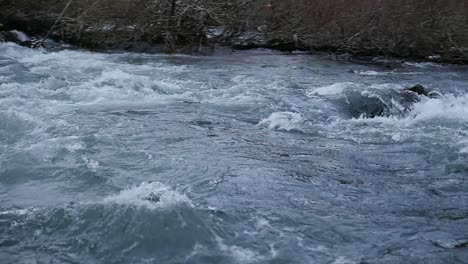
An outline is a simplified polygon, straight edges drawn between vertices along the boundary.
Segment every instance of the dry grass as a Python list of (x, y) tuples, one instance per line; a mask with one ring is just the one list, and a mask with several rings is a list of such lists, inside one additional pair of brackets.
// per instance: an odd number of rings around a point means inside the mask
[[(468, 62), (468, 3), (463, 0), (278, 0), (259, 0), (255, 1), (239, 0), (74, 0), (62, 19), (53, 30), (53, 36), (90, 47), (97, 46), (113, 46), (123, 43), (138, 43), (142, 42), (165, 43), (168, 50), (173, 50), (180, 46), (195, 45), (208, 45), (214, 43), (229, 44), (232, 39), (246, 31), (260, 30), (266, 38), (294, 42), (305, 48), (373, 55), (408, 56), (421, 58), (436, 54), (451, 62)], [(0, 0), (0, 19), (13, 21), (34, 19), (42, 22), (43, 26), (52, 24), (69, 0)], [(208, 40), (205, 35), (206, 29), (212, 26), (223, 26), (226, 30), (224, 35), (216, 39)], [(176, 3), (174, 13), (171, 13), (172, 3)]]

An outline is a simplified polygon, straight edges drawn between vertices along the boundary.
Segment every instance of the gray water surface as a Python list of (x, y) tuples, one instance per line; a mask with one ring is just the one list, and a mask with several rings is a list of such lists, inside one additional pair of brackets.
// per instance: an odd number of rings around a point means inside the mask
[[(66, 50), (58, 52), (28, 49), (11, 44), (0, 43), (0, 263), (334, 263), (468, 263), (468, 67), (420, 63), (355, 63), (332, 60), (323, 55), (285, 54), (260, 50), (202, 57), (182, 55), (110, 54)], [(370, 119), (359, 115), (368, 98), (376, 98), (398, 110), (395, 94), (401, 89), (419, 83), (445, 95), (437, 99), (424, 98), (408, 112)]]

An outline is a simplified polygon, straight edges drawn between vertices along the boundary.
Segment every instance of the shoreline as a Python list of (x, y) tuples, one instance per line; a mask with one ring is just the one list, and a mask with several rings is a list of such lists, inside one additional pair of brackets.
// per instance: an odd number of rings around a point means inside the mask
[(30, 48), (37, 48), (34, 44), (41, 40), (41, 46), (48, 50), (63, 49), (81, 49), (93, 52), (109, 53), (120, 52), (155, 54), (182, 54), (200, 56), (210, 56), (221, 53), (222, 54), (253, 50), (269, 50), (283, 53), (277, 55), (283, 55), (306, 54), (310, 55), (319, 54), (327, 54), (331, 59), (339, 61), (348, 61), (361, 63), (392, 64), (397, 64), (406, 62), (448, 64), (455, 65), (468, 65), (468, 59), (455, 61), (445, 59), (439, 55), (435, 54), (427, 57), (415, 56), (406, 56), (395, 54), (388, 54), (360, 51), (353, 54), (346, 50), (338, 51), (336, 49), (328, 47), (308, 48), (302, 44), (298, 47), (294, 47), (292, 43), (286, 42), (262, 43), (253, 43), (248, 40), (245, 44), (233, 43), (229, 45), (222, 45), (216, 42), (209, 45), (196, 46), (190, 45), (183, 46), (173, 51), (169, 52), (165, 50), (164, 43), (160, 42), (147, 42), (143, 41), (131, 43), (124, 43), (114, 44), (110, 46), (95, 43), (87, 46), (86, 42), (70, 42), (54, 37), (44, 40), (42, 35), (34, 34), (30, 35), (26, 32), (15, 29), (8, 29), (0, 23), (0, 42), (9, 42)]

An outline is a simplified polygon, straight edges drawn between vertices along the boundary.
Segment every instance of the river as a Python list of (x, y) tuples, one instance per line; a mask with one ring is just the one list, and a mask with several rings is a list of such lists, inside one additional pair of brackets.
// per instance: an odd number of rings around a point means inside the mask
[[(370, 63), (337, 61), (324, 54), (288, 54), (265, 50), (226, 52), (205, 56), (122, 53), (95, 53), (78, 50), (49, 51), (28, 49), (14, 44), (0, 43), (0, 263), (328, 263), (332, 264), (371, 263), (468, 263), (468, 66), (376, 60)], [(440, 92), (443, 96), (414, 103), (409, 112), (368, 118), (360, 112), (372, 98), (398, 109), (394, 93), (418, 83)]]

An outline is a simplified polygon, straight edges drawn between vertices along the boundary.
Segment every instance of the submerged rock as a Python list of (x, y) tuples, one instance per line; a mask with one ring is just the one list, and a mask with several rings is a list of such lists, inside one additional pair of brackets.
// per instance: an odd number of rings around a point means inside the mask
[(443, 95), (442, 94), (436, 91), (431, 91), (423, 86), (419, 84), (409, 88), (406, 88), (402, 91), (412, 92), (417, 94), (417, 95), (429, 97), (434, 99), (435, 98), (439, 98)]
[(290, 52), (299, 50), (302, 51), (310, 51), (302, 42), (298, 40), (297, 35), (292, 36), (294, 37), (284, 39), (276, 37), (270, 37), (266, 35), (260, 31), (249, 31), (244, 33), (230, 41), (232, 48), (240, 50), (244, 50), (262, 48), (282, 51), (285, 52)]
[(390, 105), (380, 97), (376, 95), (370, 94), (365, 94), (358, 92), (354, 91), (347, 94), (346, 97), (346, 101), (348, 105), (348, 111), (353, 118), (358, 118), (362, 117), (367, 118), (374, 118), (380, 116), (384, 116), (388, 115), (388, 110), (390, 109)]
[(389, 91), (382, 94), (364, 93), (356, 91), (347, 92), (346, 96), (347, 112), (354, 118), (358, 118), (362, 117), (367, 118), (371, 118), (389, 116), (402, 116), (413, 110), (414, 104), (420, 102), (425, 97), (433, 99), (442, 97), (440, 93), (430, 90), (421, 85), (417, 84), (417, 85), (403, 89), (399, 91)]
[(148, 196), (143, 199), (145, 200), (156, 203), (160, 202), (161, 198), (161, 194), (157, 194), (153, 192), (151, 192)]
[(400, 99), (399, 101), (401, 105), (405, 108), (405, 111), (411, 110), (412, 105), (415, 103), (420, 102), (423, 97), (427, 97), (432, 99), (436, 99), (442, 97), (440, 93), (435, 91), (431, 91), (425, 87), (419, 84), (415, 85), (415, 86), (403, 89), (400, 93)]
[(5, 27), (1, 24), (0, 25), (0, 42), (12, 42), (18, 44), (18, 45), (30, 48), (36, 48), (43, 45), (42, 44), (41, 42), (35, 39), (31, 38), (26, 34), (23, 32), (15, 30), (6, 31)]
[(428, 96), (428, 92), (426, 88), (423, 86), (419, 84), (416, 85), (412, 87), (406, 88), (402, 91), (408, 91), (416, 93), (419, 95), (421, 95)]

